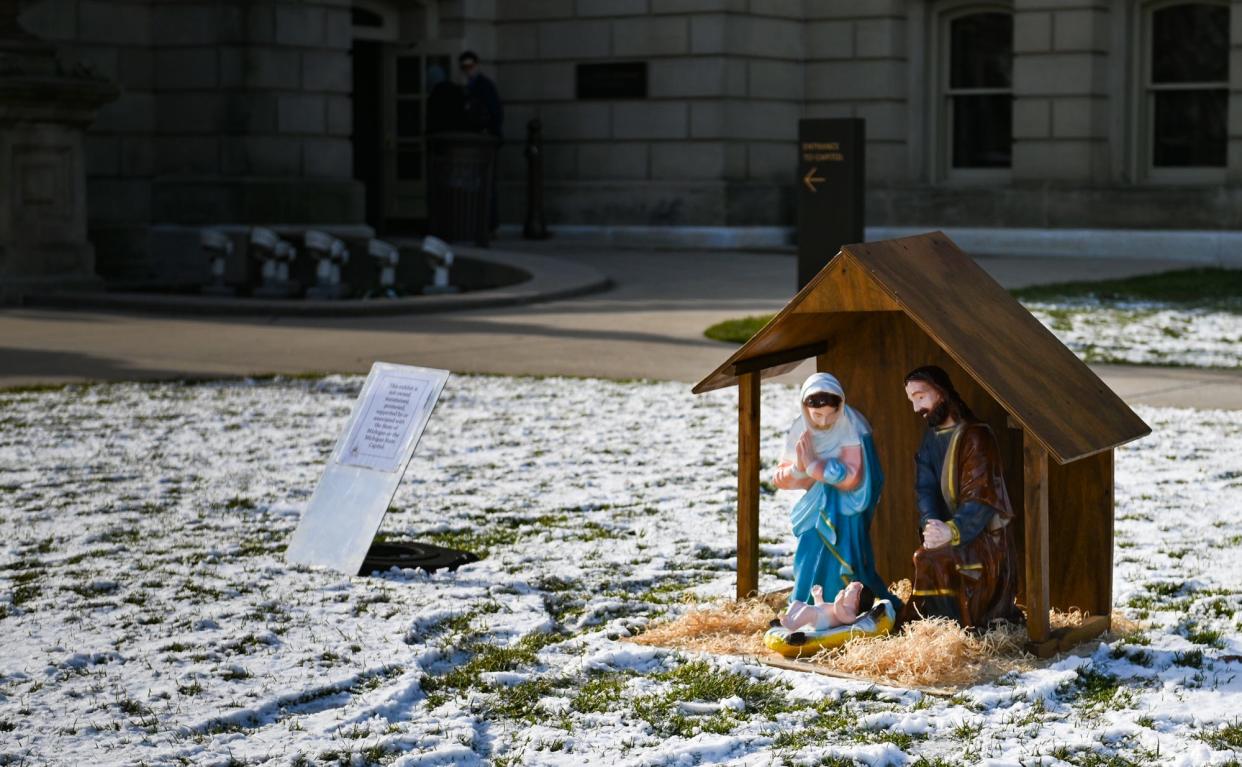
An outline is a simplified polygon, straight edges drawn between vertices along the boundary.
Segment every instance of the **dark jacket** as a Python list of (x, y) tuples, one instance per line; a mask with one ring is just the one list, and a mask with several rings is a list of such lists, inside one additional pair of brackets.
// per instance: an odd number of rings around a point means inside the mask
[(466, 113), (469, 126), (475, 130), (482, 130), (498, 138), (502, 138), (503, 120), (503, 107), (496, 85), (485, 75), (480, 73), (471, 78), (466, 87)]

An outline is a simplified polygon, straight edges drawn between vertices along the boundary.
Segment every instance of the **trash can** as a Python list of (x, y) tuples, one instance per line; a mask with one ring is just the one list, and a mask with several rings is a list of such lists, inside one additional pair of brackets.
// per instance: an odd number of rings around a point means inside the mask
[(496, 137), (483, 133), (452, 132), (428, 135), (428, 233), (448, 242), (471, 241), (481, 246), (489, 245), (496, 152), (499, 141)]

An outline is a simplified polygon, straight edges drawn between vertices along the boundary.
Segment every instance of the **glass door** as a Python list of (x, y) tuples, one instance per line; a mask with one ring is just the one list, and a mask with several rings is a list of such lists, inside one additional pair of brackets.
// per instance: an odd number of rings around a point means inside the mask
[(426, 128), (427, 96), (437, 83), (452, 76), (452, 54), (426, 50), (427, 46), (388, 46), (384, 69), (385, 79), (383, 162), (385, 184), (384, 219), (389, 220), (425, 219), (427, 215), (426, 150)]

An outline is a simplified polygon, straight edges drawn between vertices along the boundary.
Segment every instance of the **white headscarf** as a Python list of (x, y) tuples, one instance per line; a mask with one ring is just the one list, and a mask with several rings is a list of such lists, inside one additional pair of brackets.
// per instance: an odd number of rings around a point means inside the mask
[[(845, 405), (845, 393), (838, 379), (830, 373), (814, 373), (807, 378), (800, 390), (800, 401), (802, 414), (791, 423), (782, 460), (794, 461), (796, 457), (796, 445), (803, 432), (810, 428), (817, 456), (824, 459), (839, 457), (842, 447), (861, 444), (861, 438), (849, 408)], [(834, 424), (827, 429), (813, 428), (805, 401), (811, 394), (829, 393), (841, 397), (840, 414)]]

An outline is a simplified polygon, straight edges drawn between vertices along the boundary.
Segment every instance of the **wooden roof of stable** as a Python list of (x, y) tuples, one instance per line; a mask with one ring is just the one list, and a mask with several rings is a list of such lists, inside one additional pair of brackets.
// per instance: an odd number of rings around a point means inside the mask
[(1116, 447), (1150, 433), (1150, 428), (1084, 363), (941, 231), (893, 240), (846, 245), (777, 316), (693, 389), (696, 394), (737, 384), (739, 374), (761, 370), (765, 378), (787, 372), (804, 359), (827, 351), (835, 338), (874, 311), (904, 311), (1062, 464)]

